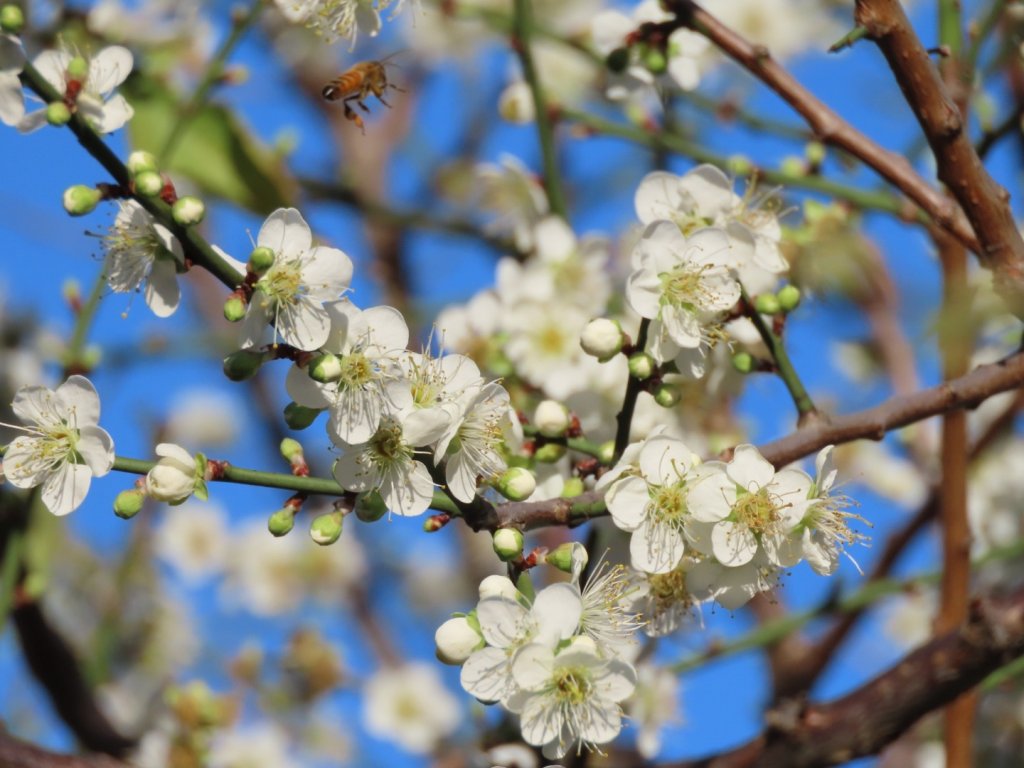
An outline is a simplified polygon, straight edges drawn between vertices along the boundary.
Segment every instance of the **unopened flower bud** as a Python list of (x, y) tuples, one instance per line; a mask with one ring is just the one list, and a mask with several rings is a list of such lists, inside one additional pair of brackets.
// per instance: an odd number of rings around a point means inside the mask
[(558, 443), (546, 443), (535, 450), (534, 455), (534, 459), (541, 463), (555, 463), (565, 456), (567, 449), (565, 445)]
[(136, 515), (141, 509), (143, 505), (145, 497), (142, 491), (138, 489), (131, 489), (120, 492), (115, 498), (113, 509), (116, 515), (123, 519), (130, 519)]
[(754, 360), (751, 354), (747, 352), (741, 351), (732, 356), (732, 364), (735, 369), (741, 373), (750, 373), (754, 368)]
[(533, 422), (542, 436), (552, 438), (564, 436), (570, 424), (570, 417), (568, 409), (562, 404), (553, 400), (542, 400), (535, 410)]
[(624, 339), (624, 335), (618, 322), (607, 318), (597, 318), (590, 321), (584, 328), (581, 334), (580, 343), (582, 348), (587, 354), (597, 358), (601, 362), (605, 362), (613, 357), (621, 351)]
[(490, 597), (501, 597), (513, 600), (518, 600), (519, 593), (512, 581), (505, 576), (497, 575), (491, 575), (483, 579), (480, 584), (478, 590), (480, 600)]
[(484, 646), (483, 638), (466, 617), (461, 616), (450, 619), (442, 624), (435, 632), (436, 657), (443, 663), (451, 665), (460, 665), (466, 661), (473, 652)]
[(83, 56), (75, 56), (69, 62), (66, 68), (66, 74), (69, 79), (82, 81), (88, 76), (89, 68), (89, 63)]
[(521, 467), (512, 467), (505, 471), (494, 486), (503, 496), (512, 501), (522, 501), (529, 497), (534, 491), (536, 487), (536, 479), (530, 471)]
[(664, 73), (667, 69), (668, 62), (664, 51), (657, 48), (649, 48), (643, 55), (642, 59), (645, 67), (652, 73), (656, 75)]
[(743, 155), (737, 154), (729, 157), (726, 162), (726, 166), (731, 173), (738, 176), (746, 176), (751, 174), (754, 169), (754, 164), (749, 158)]
[(182, 447), (172, 443), (160, 443), (155, 450), (156, 454), (161, 457), (154, 467), (147, 473), (145, 482), (146, 492), (153, 499), (174, 505), (180, 504), (189, 498), (195, 489), (197, 480), (202, 480), (201, 476), (197, 477), (197, 460)]
[(629, 358), (628, 367), (630, 375), (637, 379), (642, 381), (647, 379), (653, 374), (655, 365), (653, 358), (648, 354), (640, 352), (633, 355)]
[(789, 284), (784, 286), (778, 291), (777, 296), (781, 309), (787, 313), (793, 311), (799, 304), (802, 298), (800, 290), (795, 285)]
[(256, 275), (262, 275), (273, 265), (275, 258), (275, 254), (273, 250), (265, 246), (257, 246), (250, 254), (247, 266), (248, 270)]
[(585, 487), (582, 478), (573, 476), (566, 479), (560, 495), (563, 498), (572, 498), (583, 493)]
[(158, 172), (159, 167), (156, 157), (150, 152), (143, 150), (135, 150), (129, 156), (126, 165), (129, 172), (134, 176), (144, 172)]
[(312, 521), (310, 528), (310, 535), (314, 542), (323, 546), (329, 545), (335, 543), (341, 535), (343, 526), (343, 513), (337, 512), (326, 513), (318, 516)]
[(302, 446), (298, 441), (291, 438), (285, 438), (280, 442), (279, 449), (283, 458), (290, 462), (294, 462), (297, 458), (300, 460), (304, 458), (304, 450)]
[(440, 514), (430, 515), (424, 521), (422, 530), (426, 533), (435, 533), (445, 527), (451, 520), (451, 516), (446, 513), (438, 513)]
[(303, 430), (310, 426), (315, 420), (321, 411), (314, 408), (310, 408), (291, 402), (284, 408), (284, 420), (288, 427), (293, 430)]
[(52, 126), (59, 127), (65, 125), (71, 120), (72, 114), (67, 105), (62, 101), (56, 101), (47, 105), (46, 110), (46, 118), (48, 123)]
[(806, 163), (802, 158), (795, 156), (786, 156), (780, 164), (780, 171), (785, 175), (797, 178), (801, 178), (807, 175), (807, 168)]
[(615, 442), (610, 440), (602, 444), (599, 449), (597, 457), (602, 464), (610, 465), (614, 462), (615, 456)]
[(494, 532), (492, 544), (493, 548), (499, 559), (505, 562), (516, 558), (522, 555), (523, 549), (523, 535), (518, 529), (512, 528), (501, 528)]
[(252, 377), (258, 372), (263, 362), (263, 353), (251, 350), (239, 350), (225, 357), (223, 363), (223, 370), (228, 379), (235, 381), (243, 381)]
[(176, 223), (184, 227), (193, 226), (199, 224), (203, 219), (205, 215), (205, 205), (198, 197), (188, 195), (177, 198), (172, 207), (172, 216)]
[(378, 493), (377, 492), (360, 495), (357, 499), (354, 511), (356, 516), (360, 521), (368, 523), (377, 521), (387, 514), (387, 507)]
[(560, 545), (546, 555), (544, 562), (564, 572), (572, 574), (574, 570), (582, 571), (588, 560), (586, 549), (578, 542), (567, 542)]
[(315, 381), (322, 383), (328, 383), (336, 381), (340, 379), (343, 372), (341, 360), (338, 356), (331, 353), (326, 353), (313, 358), (310, 362), (307, 369), (310, 377)]
[(656, 402), (662, 407), (669, 408), (677, 404), (681, 398), (681, 394), (678, 387), (674, 385), (665, 383), (661, 383), (654, 390), (653, 395)]
[(237, 294), (232, 294), (225, 302), (223, 309), (223, 314), (226, 320), (230, 322), (239, 322), (244, 318), (247, 312), (247, 306), (243, 298)]
[(162, 192), (164, 185), (164, 181), (161, 175), (155, 171), (143, 171), (136, 175), (134, 181), (134, 186), (137, 193), (147, 197), (156, 197)]
[(826, 148), (821, 142), (813, 141), (807, 144), (805, 148), (805, 156), (807, 160), (812, 166), (817, 167), (821, 165), (824, 161), (826, 156)]
[(533, 122), (536, 116), (535, 107), (529, 86), (524, 81), (515, 81), (507, 86), (502, 92), (499, 98), (498, 109), (500, 116), (508, 122), (521, 125)]
[(102, 199), (103, 195), (98, 189), (84, 185), (75, 185), (65, 190), (63, 197), (63, 207), (71, 216), (78, 216), (87, 214), (93, 211)]
[(23, 10), (19, 6), (12, 4), (8, 4), (0, 8), (0, 30), (8, 34), (17, 35), (22, 31), (25, 21)]
[(771, 315), (778, 314), (781, 310), (781, 306), (778, 297), (773, 293), (764, 293), (757, 296), (754, 301), (754, 307), (756, 311), (762, 314)]
[(613, 50), (606, 56), (605, 63), (609, 70), (615, 73), (620, 73), (624, 71), (629, 64), (630, 56), (629, 48), (621, 47)]
[(280, 537), (286, 535), (293, 529), (294, 525), (296, 511), (294, 507), (286, 506), (274, 512), (268, 519), (268, 529), (271, 534), (276, 537)]

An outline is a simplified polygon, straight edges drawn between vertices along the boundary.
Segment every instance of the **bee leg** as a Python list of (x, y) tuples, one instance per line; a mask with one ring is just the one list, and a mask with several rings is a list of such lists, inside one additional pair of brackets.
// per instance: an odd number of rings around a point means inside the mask
[(344, 102), (344, 115), (346, 119), (355, 123), (361, 130), (365, 136), (365, 126), (363, 121), (359, 114), (352, 109), (348, 101)]
[(378, 94), (377, 97), (380, 102), (385, 106), (391, 109), (392, 105), (387, 102), (383, 97), (383, 95)]

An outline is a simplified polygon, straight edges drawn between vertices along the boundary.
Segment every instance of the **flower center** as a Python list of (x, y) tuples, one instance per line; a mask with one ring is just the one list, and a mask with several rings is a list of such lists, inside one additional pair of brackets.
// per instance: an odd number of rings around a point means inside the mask
[(297, 260), (284, 261), (278, 260), (257, 283), (257, 287), (277, 303), (289, 305), (294, 303), (301, 289), (301, 272)]
[(553, 323), (540, 328), (535, 337), (538, 348), (546, 355), (554, 357), (558, 357), (562, 355), (566, 348), (566, 336), (563, 329)]
[(412, 450), (404, 443), (401, 426), (394, 422), (383, 424), (371, 439), (370, 444), (370, 452), (374, 463), (379, 464), (392, 465), (404, 462), (412, 456)]
[(372, 362), (361, 352), (351, 352), (343, 357), (341, 361), (341, 375), (339, 381), (342, 387), (350, 389), (361, 389), (376, 378), (376, 369)]
[(692, 599), (687, 587), (686, 572), (681, 568), (677, 568), (665, 574), (647, 574), (649, 584), (650, 594), (655, 601), (661, 604), (691, 603)]
[(706, 305), (711, 296), (704, 280), (705, 274), (710, 265), (703, 265), (699, 266), (688, 263), (678, 265), (669, 272), (660, 274), (662, 288), (661, 297), (661, 303), (692, 311), (699, 311)]
[(682, 527), (689, 515), (686, 499), (686, 484), (684, 480), (675, 484), (662, 486), (655, 489), (650, 502), (649, 513), (656, 522), (678, 528)]
[(770, 496), (767, 488), (762, 488), (752, 493), (741, 493), (734, 505), (730, 519), (744, 526), (757, 535), (763, 534), (772, 528), (779, 520), (778, 508), (775, 502)]
[(554, 681), (554, 692), (556, 696), (562, 703), (576, 705), (583, 703), (591, 693), (592, 685), (587, 668), (581, 667), (566, 667), (556, 670)]

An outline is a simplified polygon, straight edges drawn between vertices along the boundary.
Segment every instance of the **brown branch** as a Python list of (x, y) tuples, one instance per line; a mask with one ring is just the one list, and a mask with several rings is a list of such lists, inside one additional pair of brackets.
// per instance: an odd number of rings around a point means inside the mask
[[(841, 444), (860, 439), (880, 440), (890, 431), (953, 410), (974, 407), (991, 396), (1024, 386), (1024, 353), (1017, 353), (996, 363), (980, 366), (962, 377), (910, 395), (896, 396), (875, 407), (809, 424), (789, 435), (759, 446), (761, 454), (776, 467), (781, 467), (812, 454), (829, 444)], [(478, 499), (472, 506), (472, 514), (466, 514), (466, 522), (475, 530), (510, 526), (528, 530), (551, 525), (578, 526), (589, 519), (606, 515), (600, 492), (591, 491), (570, 499), (561, 498), (540, 502), (513, 502), (495, 507)]]
[(695, 760), (662, 764), (666, 768), (810, 768), (833, 765), (877, 753), (922, 717), (956, 699), (998, 668), (1024, 654), (1024, 589), (1007, 598), (988, 597), (974, 600), (967, 623), (917, 649), (887, 671), (842, 698), (826, 703), (812, 703), (794, 711), (789, 703), (768, 713), (769, 729), (750, 742), (726, 753)]
[(856, 22), (866, 29), (887, 60), (903, 93), (919, 122), (936, 158), (939, 178), (960, 204), (980, 242), (980, 249), (958, 239), (977, 253), (982, 264), (992, 270), (997, 289), (1018, 315), (1024, 312), (1024, 242), (1019, 233), (1008, 203), (1009, 195), (987, 172), (971, 142), (961, 112), (943, 84), (941, 76), (911, 26), (898, 0), (857, 0), (855, 14)]
[(857, 158), (901, 191), (932, 218), (940, 226), (948, 231), (970, 250), (979, 251), (979, 243), (963, 211), (920, 176), (903, 155), (885, 149), (854, 128), (809, 91), (772, 58), (765, 48), (750, 43), (691, 0), (671, 0), (665, 5), (678, 16), (669, 26), (684, 26), (702, 34), (786, 101), (803, 117), (820, 141), (844, 151)]
[(0, 727), (0, 765), (4, 768), (130, 768), (127, 764), (105, 755), (66, 755), (54, 753), (32, 744), (15, 738)]

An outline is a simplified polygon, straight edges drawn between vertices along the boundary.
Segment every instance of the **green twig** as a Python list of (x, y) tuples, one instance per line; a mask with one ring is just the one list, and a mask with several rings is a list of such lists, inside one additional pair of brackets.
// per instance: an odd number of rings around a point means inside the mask
[(196, 89), (187, 103), (181, 106), (177, 118), (157, 155), (159, 167), (163, 167), (170, 164), (172, 158), (188, 125), (204, 106), (214, 85), (222, 78), (226, 61), (246, 32), (257, 18), (267, 0), (254, 0), (249, 9), (233, 17), (231, 31), (209, 62)]
[(535, 111), (535, 119), (544, 167), (544, 184), (551, 212), (567, 220), (568, 216), (555, 149), (554, 129), (543, 88), (532, 54), (530, 41), (533, 30), (531, 7), (531, 0), (514, 0), (515, 11), (512, 25), (513, 47), (519, 58), (523, 71), (523, 75), (530, 89)]
[[(630, 374), (628, 379), (622, 407), (616, 418), (617, 426), (613, 464), (619, 460), (628, 445), (634, 411), (637, 399), (645, 383)], [(636, 352), (644, 352), (650, 323), (650, 319), (644, 318), (640, 323), (636, 340), (634, 345)]]
[(862, 26), (856, 26), (828, 48), (828, 53), (836, 53), (846, 48), (851, 47), (857, 42), (865, 37), (868, 33), (867, 28)]
[(65, 377), (75, 371), (85, 370), (85, 366), (82, 364), (87, 338), (98, 308), (100, 300), (107, 283), (105, 271), (101, 270), (97, 276), (87, 300), (77, 311), (72, 335), (65, 353), (63, 366)]

